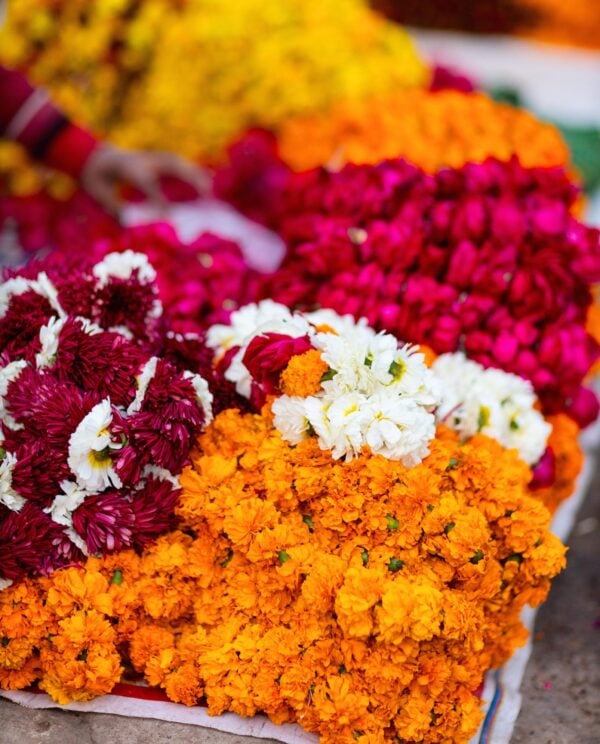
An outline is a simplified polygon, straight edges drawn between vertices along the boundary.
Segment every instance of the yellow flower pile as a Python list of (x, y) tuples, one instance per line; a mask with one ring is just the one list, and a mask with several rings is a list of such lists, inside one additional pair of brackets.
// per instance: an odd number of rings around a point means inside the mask
[[(220, 158), (229, 142), (249, 127), (260, 126), (277, 129), (287, 117), (323, 111), (340, 98), (352, 99), (426, 83), (430, 74), (417, 55), (408, 35), (399, 27), (374, 13), (365, 0), (289, 0), (283, 3), (240, 0), (231, 3), (202, 0), (148, 0), (142, 3), (132, 0), (14, 0), (9, 3), (7, 23), (0, 36), (0, 62), (26, 69), (35, 81), (49, 86), (58, 103), (73, 117), (124, 146), (171, 149), (189, 157), (210, 161)], [(27, 191), (31, 176), (18, 176), (12, 190)], [(16, 157), (0, 154), (0, 170), (4, 160)]]
[(163, 687), (170, 699), (193, 706), (204, 694), (211, 714), (232, 711), (247, 717), (263, 710), (276, 722), (296, 721), (326, 744), (353, 742), (467, 742), (482, 716), (476, 691), (487, 668), (503, 662), (526, 637), (518, 615), (526, 602), (535, 605), (545, 598), (551, 578), (564, 567), (564, 546), (548, 531), (550, 513), (526, 488), (531, 472), (517, 456), (481, 434), (461, 445), (452, 431), (440, 426), (429, 456), (414, 468), (368, 453), (349, 462), (335, 461), (310, 437), (294, 447), (282, 440), (265, 408), (261, 416), (229, 410), (220, 414), (201, 438), (192, 466), (183, 473), (179, 512), (183, 529), (166, 535), (140, 556), (129, 550), (9, 588), (0, 594), (0, 687), (18, 689), (39, 678), (41, 688), (61, 702), (87, 699), (110, 690), (121, 674), (118, 648), (151, 685)]
[(559, 131), (552, 125), (543, 123), (528, 112), (494, 101), (482, 93), (464, 93), (450, 90), (433, 93), (423, 90), (407, 90), (357, 100), (336, 103), (329, 112), (288, 120), (281, 131), (280, 148), (283, 159), (298, 171), (324, 164), (341, 165), (346, 162), (373, 163), (388, 158), (404, 157), (431, 173), (443, 166), (458, 168), (469, 162), (481, 162), (490, 157), (507, 160), (516, 155), (525, 167), (568, 166), (570, 158), (568, 148)]

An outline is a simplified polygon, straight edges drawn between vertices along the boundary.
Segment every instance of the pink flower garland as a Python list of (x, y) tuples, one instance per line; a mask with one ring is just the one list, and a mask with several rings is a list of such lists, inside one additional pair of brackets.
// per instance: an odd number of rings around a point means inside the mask
[[(217, 177), (217, 190), (239, 207), (278, 230), (289, 247), (284, 266), (264, 283), (261, 295), (301, 309), (321, 306), (364, 317), (376, 328), (385, 329), (410, 342), (427, 344), (439, 353), (461, 349), (481, 364), (501, 368), (531, 380), (547, 413), (568, 412), (583, 426), (598, 415), (597, 398), (581, 384), (600, 352), (600, 348), (585, 329), (586, 312), (592, 300), (591, 285), (600, 280), (600, 232), (581, 224), (570, 212), (578, 191), (561, 169), (525, 169), (515, 160), (505, 163), (493, 160), (431, 175), (399, 159), (365, 166), (348, 165), (334, 174), (323, 169), (293, 175), (278, 158), (273, 140), (254, 134), (232, 150), (231, 164)], [(252, 150), (256, 151), (255, 168), (250, 168)], [(256, 192), (262, 200), (251, 199)]]

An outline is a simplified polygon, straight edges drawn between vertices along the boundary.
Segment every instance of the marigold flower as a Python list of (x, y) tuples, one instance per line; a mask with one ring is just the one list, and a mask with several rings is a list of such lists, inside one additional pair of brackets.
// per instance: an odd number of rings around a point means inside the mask
[(330, 164), (338, 168), (347, 163), (374, 163), (390, 158), (402, 157), (429, 172), (434, 172), (442, 167), (459, 168), (468, 162), (482, 162), (491, 156), (506, 161), (515, 155), (525, 167), (567, 167), (571, 161), (568, 148), (556, 127), (540, 121), (527, 111), (494, 101), (482, 93), (464, 93), (448, 90), (432, 93), (426, 90), (406, 90), (358, 100), (335, 103), (330, 111), (301, 119), (290, 119), (283, 126), (280, 137), (280, 151), (283, 159), (297, 171)]

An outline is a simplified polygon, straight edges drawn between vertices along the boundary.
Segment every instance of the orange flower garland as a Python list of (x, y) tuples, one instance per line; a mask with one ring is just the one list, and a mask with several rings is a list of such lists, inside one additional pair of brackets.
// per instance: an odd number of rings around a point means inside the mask
[(302, 170), (328, 163), (340, 166), (345, 162), (372, 163), (388, 158), (404, 157), (431, 173), (443, 166), (459, 168), (468, 162), (480, 162), (490, 157), (507, 160), (515, 154), (525, 167), (568, 165), (570, 158), (567, 146), (556, 128), (540, 121), (526, 111), (495, 102), (483, 93), (463, 93), (455, 91), (430, 92), (423, 90), (407, 90), (374, 98), (338, 103), (325, 115), (292, 119), (283, 126), (280, 139), (282, 158), (295, 169)]
[(334, 461), (311, 437), (294, 446), (282, 441), (266, 408), (260, 416), (228, 410), (219, 415), (201, 438), (192, 466), (183, 473), (179, 514), (186, 532), (170, 532), (140, 556), (130, 551), (88, 560), (84, 568), (66, 568), (45, 579), (24, 582), (0, 593), (0, 686), (20, 689), (39, 676), (40, 686), (61, 702), (85, 699), (109, 691), (122, 673), (117, 648), (129, 647), (129, 659), (150, 684), (162, 687), (172, 700), (192, 706), (203, 694), (213, 715), (228, 710), (247, 716), (263, 710), (276, 722), (296, 721), (331, 744), (359, 739), (374, 744), (398, 737), (407, 742), (468, 741), (482, 716), (475, 691), (489, 666), (499, 664), (526, 638), (518, 614), (525, 603), (537, 604), (546, 596), (550, 579), (564, 566), (564, 548), (548, 530), (549, 511), (526, 490), (531, 471), (515, 454), (480, 434), (461, 446), (454, 432), (440, 426), (429, 456), (414, 468), (368, 453), (349, 462)]

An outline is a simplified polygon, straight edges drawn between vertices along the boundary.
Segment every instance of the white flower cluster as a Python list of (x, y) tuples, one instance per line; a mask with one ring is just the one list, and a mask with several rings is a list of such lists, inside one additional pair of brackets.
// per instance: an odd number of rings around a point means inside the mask
[(442, 384), (443, 396), (441, 404), (436, 413), (438, 419), (457, 431), (465, 441), (479, 432), (494, 438), (507, 448), (518, 450), (520, 456), (529, 466), (537, 463), (543, 454), (551, 431), (551, 426), (534, 406), (537, 400), (531, 384), (519, 376), (496, 369), (486, 369), (479, 364), (467, 359), (462, 352), (439, 355), (432, 367)]
[(246, 306), (232, 315), (230, 326), (215, 326), (208, 333), (208, 344), (220, 352), (240, 346), (224, 375), (234, 382), (239, 393), (249, 397), (252, 378), (241, 361), (251, 340), (257, 336), (273, 332), (296, 337), (308, 335), (314, 348), (321, 352), (322, 358), (329, 366), (317, 395), (302, 398), (282, 395), (273, 403), (274, 423), (286, 441), (297, 443), (307, 436), (316, 435), (321, 449), (330, 450), (335, 459), (351, 459), (367, 447), (373, 452), (413, 467), (429, 453), (428, 445), (435, 435), (435, 417), (433, 412), (439, 401), (439, 392), (435, 377), (425, 365), (423, 355), (418, 353), (416, 347), (400, 346), (394, 335), (377, 333), (363, 319), (357, 322), (350, 316), (340, 316), (330, 310), (294, 315), (284, 306), (267, 300), (257, 305)]

